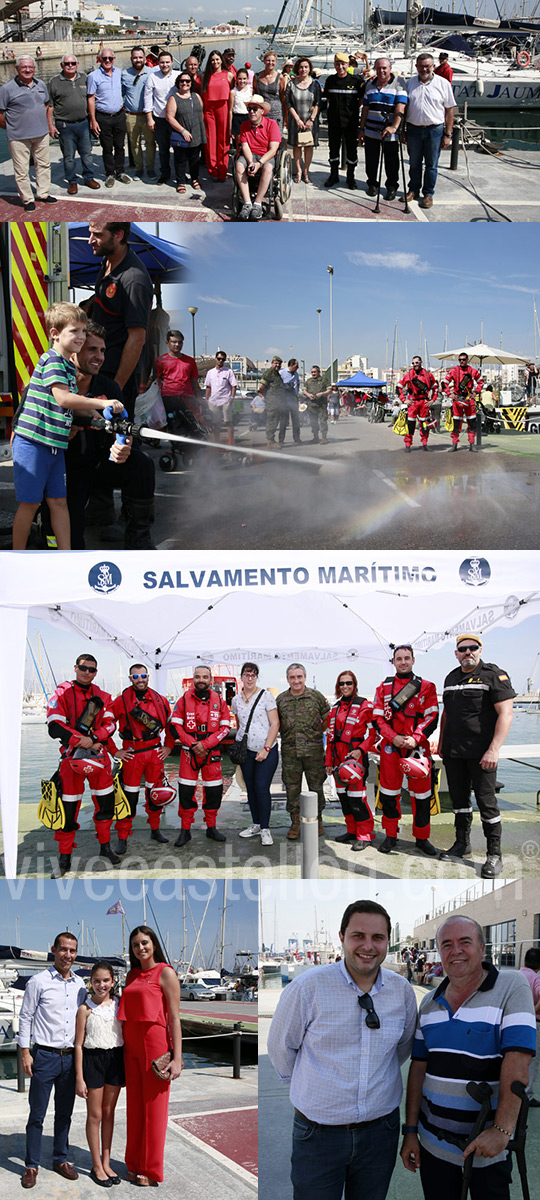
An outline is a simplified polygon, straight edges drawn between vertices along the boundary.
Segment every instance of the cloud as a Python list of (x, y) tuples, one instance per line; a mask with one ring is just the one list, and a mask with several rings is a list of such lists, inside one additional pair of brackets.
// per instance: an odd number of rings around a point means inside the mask
[(367, 253), (359, 252), (348, 252), (348, 257), (353, 265), (364, 266), (394, 270), (402, 270), (419, 274), (424, 274), (432, 270), (429, 263), (421, 259), (418, 254), (409, 252)]
[(249, 305), (239, 304), (228, 299), (218, 296), (199, 295), (198, 299), (202, 302), (222, 306), (227, 306), (237, 308), (246, 308), (250, 307)]

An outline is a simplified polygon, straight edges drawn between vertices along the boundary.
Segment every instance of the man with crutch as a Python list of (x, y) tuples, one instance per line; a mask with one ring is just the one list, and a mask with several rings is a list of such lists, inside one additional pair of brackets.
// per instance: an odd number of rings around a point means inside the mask
[(378, 204), (382, 175), (382, 159), (386, 173), (386, 199), (390, 201), (396, 198), (399, 182), (399, 128), (407, 101), (405, 81), (401, 77), (392, 75), (390, 59), (382, 57), (375, 61), (376, 78), (366, 84), (360, 123), (359, 144), (364, 145), (367, 180), (367, 192), (369, 196), (377, 196)]
[[(437, 941), (445, 976), (438, 988), (425, 996), (420, 1007), (408, 1081), (406, 1115), (401, 1156), (405, 1167), (414, 1173), (419, 1168), (425, 1200), (460, 1200), (466, 1179), (472, 1200), (510, 1200), (511, 1164), (507, 1149), (520, 1114), (521, 1098), (516, 1084), (527, 1086), (530, 1060), (535, 1051), (536, 1039), (534, 1009), (529, 984), (516, 972), (498, 972), (491, 962), (484, 960), (485, 942), (482, 927), (468, 917), (456, 915), (447, 919), (437, 931)], [(493, 1104), (483, 1130), (471, 1138), (484, 1097), (474, 1098), (467, 1086), (470, 1081), (493, 1088)], [(463, 1137), (469, 1140), (464, 1151), (455, 1142)], [(472, 1169), (466, 1164), (474, 1154)]]

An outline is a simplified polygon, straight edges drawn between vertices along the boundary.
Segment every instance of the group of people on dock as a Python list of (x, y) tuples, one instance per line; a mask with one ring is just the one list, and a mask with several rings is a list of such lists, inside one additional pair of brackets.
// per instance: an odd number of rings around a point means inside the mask
[[(345, 147), (347, 188), (354, 189), (359, 144), (365, 147), (368, 196), (380, 193), (384, 159), (387, 201), (395, 199), (399, 185), (399, 141), (407, 138), (410, 174), (408, 185), (403, 181), (406, 199), (420, 198), (424, 209), (432, 206), (440, 151), (451, 142), (455, 103), (445, 54), (437, 67), (429, 51), (417, 56), (417, 73), (408, 81), (393, 73), (390, 58), (378, 57), (371, 68), (365, 54), (356, 57), (337, 52), (333, 69), (322, 85), (308, 56), (285, 62), (280, 71), (276, 54), (271, 48), (263, 56), (263, 68), (257, 74), (249, 64), (236, 68), (234, 49), (210, 52), (205, 69), (192, 52), (178, 74), (169, 48), (147, 56), (141, 44), (131, 50), (131, 65), (123, 70), (115, 65), (115, 51), (101, 47), (96, 68), (86, 76), (73, 51), (66, 53), (48, 86), (35, 76), (35, 58), (22, 54), (16, 61), (16, 78), (0, 86), (0, 126), (6, 129), (18, 193), (25, 212), (35, 211), (36, 202), (54, 204), (57, 198), (51, 195), (50, 138), (60, 138), (68, 196), (78, 192), (76, 154), (80, 156), (83, 186), (96, 190), (101, 187), (92, 153), (91, 134), (102, 146), (105, 188), (133, 182), (126, 170), (126, 136), (130, 162), (136, 177), (165, 185), (171, 180), (171, 149), (173, 153), (176, 193), (185, 195), (188, 176), (194, 192), (200, 192), (199, 169), (203, 160), (210, 180), (225, 182), (233, 150), (235, 175), (243, 202), (238, 218), (259, 221), (280, 148), (286, 144), (293, 154), (295, 183), (311, 184), (310, 169), (314, 149), (319, 143), (320, 111), (327, 109), (330, 174), (324, 187), (338, 186), (341, 146)], [(36, 199), (29, 176), (31, 156), (36, 167)]]
[[(99, 667), (93, 654), (80, 654), (75, 665), (75, 678), (60, 685), (48, 704), (49, 735), (61, 741), (61, 763), (56, 775), (53, 802), (40, 813), (44, 824), (54, 830), (60, 856), (56, 877), (70, 871), (85, 780), (90, 784), (100, 856), (116, 867), (127, 850), (143, 780), (151, 839), (161, 844), (169, 841), (160, 830), (161, 813), (176, 798), (176, 789), (163, 764), (173, 750), (179, 750), (178, 791), (181, 828), (174, 845), (181, 850), (191, 841), (200, 782), (206, 837), (221, 844), (227, 837), (216, 825), (223, 794), (222, 745), (228, 737), (230, 758), (241, 767), (252, 820), (239, 837), (260, 839), (262, 846), (271, 846), (271, 784), (278, 765), (277, 741), (280, 737), (282, 778), (290, 821), (287, 838), (293, 841), (300, 837), (300, 802), (303, 779), (318, 798), (319, 836), (323, 836), (324, 782), (333, 775), (347, 830), (335, 839), (357, 852), (368, 849), (375, 839), (374, 815), (367, 798), (368, 753), (379, 755), (378, 792), (384, 838), (377, 850), (388, 855), (397, 849), (403, 785), (408, 788), (413, 812), (413, 833), (417, 851), (427, 857), (462, 860), (471, 854), (470, 835), (473, 813), (470, 795), (474, 789), (488, 848), (481, 876), (491, 879), (501, 873), (501, 819), (496, 796), (496, 771), (499, 753), (511, 725), (514, 692), (506, 671), (482, 660), (482, 638), (476, 634), (459, 634), (456, 644), (458, 667), (447, 676), (443, 690), (443, 716), (437, 745), (429, 742), (438, 725), (439, 709), (435, 684), (416, 676), (411, 645), (395, 646), (392, 657), (393, 673), (380, 684), (372, 701), (359, 695), (357, 678), (350, 669), (339, 672), (332, 707), (321, 692), (307, 686), (305, 666), (295, 661), (286, 669), (288, 688), (276, 696), (258, 683), (259, 669), (254, 661), (242, 664), (239, 690), (230, 707), (225, 697), (215, 688), (209, 666), (197, 666), (191, 683), (172, 709), (167, 698), (151, 688), (148, 669), (140, 663), (130, 666), (129, 686), (114, 700), (94, 683)], [(455, 816), (455, 843), (440, 853), (430, 842), (430, 819), (437, 806), (437, 776), (432, 763), (435, 749), (443, 759)], [(113, 823), (119, 840), (114, 850), (110, 842)], [(120, 750), (113, 741), (116, 729), (123, 744)], [(235, 717), (234, 744), (229, 743)]]
[(122, 1181), (111, 1165), (114, 1112), (121, 1088), (126, 1086), (127, 1112), (127, 1134), (125, 1158), (129, 1182), (143, 1187), (163, 1181), (163, 1161), (171, 1082), (179, 1077), (183, 1068), (179, 981), (173, 968), (168, 964), (155, 932), (145, 925), (132, 930), (129, 943), (130, 968), (120, 999), (115, 993), (115, 972), (109, 962), (97, 961), (91, 971), (88, 990), (73, 969), (78, 947), (77, 937), (67, 931), (56, 935), (53, 946), (54, 964), (30, 979), (25, 990), (20, 1013), (18, 1039), (24, 1072), (30, 1077), (29, 1103), (30, 1111), (26, 1131), (25, 1170), (21, 1181), (24, 1189), (35, 1187), (40, 1166), (43, 1125), (53, 1087), (55, 1110), (53, 1153), (53, 1170), (65, 1180), (76, 1181), (79, 1175), (69, 1160), (69, 1131), (76, 1094), (87, 1101), (86, 1133), (92, 1159), (91, 1180), (99, 1186), (110, 1187)]

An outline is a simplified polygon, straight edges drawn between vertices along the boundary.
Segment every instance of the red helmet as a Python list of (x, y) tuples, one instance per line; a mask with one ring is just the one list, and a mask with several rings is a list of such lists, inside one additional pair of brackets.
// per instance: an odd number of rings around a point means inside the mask
[(89, 776), (95, 768), (103, 768), (107, 767), (111, 770), (111, 757), (103, 744), (95, 743), (91, 748), (87, 749), (80, 747), (76, 748), (69, 757), (70, 764), (75, 773), (85, 776)]
[(408, 757), (402, 757), (400, 760), (401, 768), (404, 774), (413, 778), (426, 778), (430, 775), (431, 769), (431, 760), (418, 749), (411, 753)]
[(160, 807), (164, 807), (171, 803), (176, 798), (177, 794), (176, 787), (172, 785), (167, 775), (164, 775), (161, 781), (153, 785), (150, 794), (150, 800), (152, 804)]
[(353, 758), (347, 758), (340, 766), (336, 774), (339, 781), (343, 783), (347, 786), (356, 783), (363, 785), (365, 780), (365, 771), (362, 762)]

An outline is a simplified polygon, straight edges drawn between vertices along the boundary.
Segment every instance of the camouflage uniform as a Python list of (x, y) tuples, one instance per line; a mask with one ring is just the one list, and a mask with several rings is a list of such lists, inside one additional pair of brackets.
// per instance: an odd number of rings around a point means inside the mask
[(294, 696), (289, 689), (278, 696), (276, 702), (280, 721), (282, 777), (287, 797), (286, 809), (292, 815), (299, 815), (302, 777), (305, 773), (309, 790), (317, 791), (319, 816), (325, 807), (323, 787), (326, 777), (323, 742), (323, 729), (330, 706), (320, 691), (306, 687), (302, 695)]
[(264, 385), (264, 395), (266, 415), (266, 434), (268, 442), (274, 442), (277, 429), (284, 410), (285, 388), (279, 371), (272, 367), (263, 373), (260, 383)]
[(315, 378), (311, 377), (304, 383), (304, 390), (310, 393), (310, 398), (307, 402), (309, 416), (313, 438), (318, 440), (319, 434), (324, 442), (327, 438), (328, 428), (327, 395), (320, 396), (322, 392), (327, 394), (328, 388), (322, 377)]

